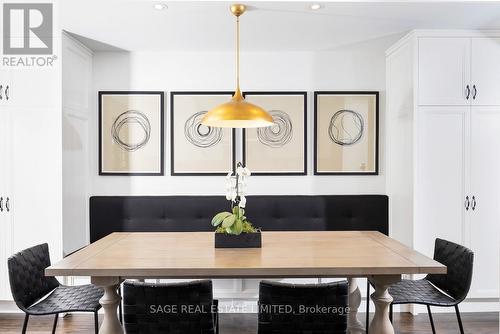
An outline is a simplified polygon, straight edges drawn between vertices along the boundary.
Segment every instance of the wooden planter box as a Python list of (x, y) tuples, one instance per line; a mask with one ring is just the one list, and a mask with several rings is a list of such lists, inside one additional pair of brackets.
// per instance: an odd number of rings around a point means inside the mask
[(215, 233), (215, 248), (261, 248), (262, 244), (261, 232), (254, 233), (242, 233), (239, 235), (235, 235), (223, 233)]

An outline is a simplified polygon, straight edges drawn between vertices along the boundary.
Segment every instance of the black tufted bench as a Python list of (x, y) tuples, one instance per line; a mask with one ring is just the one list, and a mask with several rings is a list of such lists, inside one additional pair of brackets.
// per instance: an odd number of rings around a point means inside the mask
[[(265, 231), (271, 231), (374, 230), (388, 235), (388, 197), (384, 195), (316, 195), (312, 196), (292, 195), (271, 195), (267, 196), (247, 196), (247, 217), (256, 227), (260, 227)], [(213, 231), (210, 221), (214, 214), (229, 209), (229, 203), (224, 196), (95, 196), (90, 198), (90, 241), (93, 242), (113, 232), (171, 232), (194, 231)]]

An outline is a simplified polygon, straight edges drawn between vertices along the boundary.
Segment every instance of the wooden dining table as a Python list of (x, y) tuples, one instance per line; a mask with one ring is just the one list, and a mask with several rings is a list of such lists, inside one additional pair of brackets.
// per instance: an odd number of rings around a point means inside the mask
[(117, 308), (121, 300), (116, 288), (124, 279), (169, 278), (307, 278), (325, 278), (346, 277), (349, 281), (349, 303), (348, 330), (350, 334), (364, 333), (363, 325), (357, 318), (357, 310), (362, 300), (356, 278), (368, 277), (376, 288), (371, 297), (375, 305), (375, 314), (370, 325), (370, 334), (393, 334), (394, 330), (387, 313), (392, 299), (388, 292), (389, 286), (400, 280), (402, 274), (446, 274), (445, 266), (378, 232), (370, 231), (319, 231), (291, 232), (262, 232), (262, 248), (214, 249), (214, 233), (208, 232), (125, 232), (113, 233), (95, 242), (45, 269), (46, 276), (90, 276), (93, 284), (104, 288), (104, 296), (99, 300), (104, 310), (104, 317), (100, 330), (101, 334), (124, 333), (117, 315)]

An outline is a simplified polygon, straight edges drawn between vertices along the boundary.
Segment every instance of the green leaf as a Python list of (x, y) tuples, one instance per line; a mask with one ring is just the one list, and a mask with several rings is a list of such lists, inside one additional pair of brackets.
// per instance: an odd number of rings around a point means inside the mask
[(242, 233), (243, 229), (243, 223), (241, 219), (237, 219), (232, 227), (232, 230), (235, 235), (238, 235)]
[(238, 215), (239, 213), (239, 208), (238, 206), (234, 206), (232, 210), (232, 211), (234, 215)]
[(227, 229), (227, 228), (231, 227), (234, 223), (236, 219), (236, 216), (234, 214), (226, 217), (222, 222), (222, 226)]
[(240, 217), (243, 217), (245, 212), (246, 211), (242, 208), (239, 209), (240, 215)]
[(230, 212), (221, 212), (217, 214), (213, 217), (211, 223), (213, 226), (217, 226), (222, 223), (223, 220), (231, 214)]

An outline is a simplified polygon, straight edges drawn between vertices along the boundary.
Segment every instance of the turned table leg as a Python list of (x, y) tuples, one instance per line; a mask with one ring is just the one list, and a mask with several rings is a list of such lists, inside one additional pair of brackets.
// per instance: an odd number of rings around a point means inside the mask
[(397, 282), (401, 279), (400, 275), (377, 275), (369, 277), (375, 286), (375, 292), (371, 296), (372, 299), (375, 305), (375, 312), (374, 317), (370, 324), (370, 334), (394, 334), (394, 329), (389, 318), (389, 309), (390, 305), (393, 300), (388, 291), (390, 285)]
[(117, 288), (120, 283), (120, 279), (117, 277), (91, 277), (91, 283), (104, 289), (104, 295), (99, 301), (103, 308), (104, 312), (104, 318), (99, 331), (100, 334), (122, 334), (124, 331), (120, 323), (117, 313), (117, 309), (121, 299), (117, 292)]
[(358, 278), (348, 278), (349, 292), (349, 300), (348, 329), (347, 333), (352, 334), (358, 334), (365, 333), (365, 329), (362, 323), (357, 318), (358, 309), (361, 303), (361, 294), (358, 285)]

